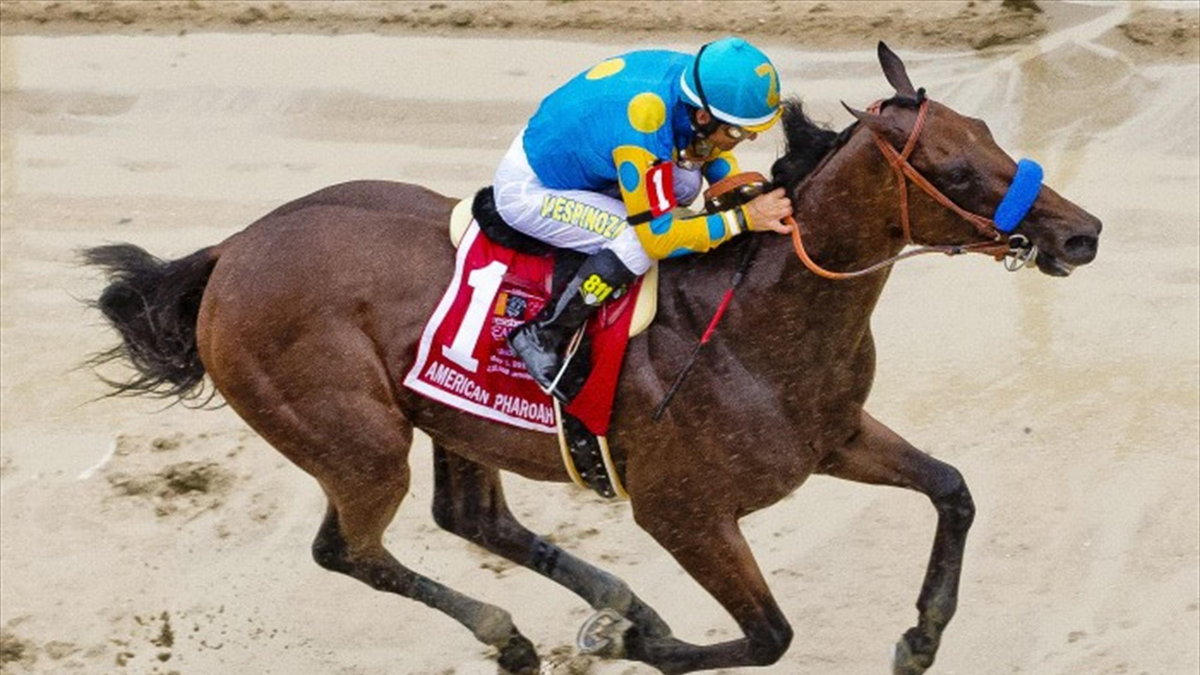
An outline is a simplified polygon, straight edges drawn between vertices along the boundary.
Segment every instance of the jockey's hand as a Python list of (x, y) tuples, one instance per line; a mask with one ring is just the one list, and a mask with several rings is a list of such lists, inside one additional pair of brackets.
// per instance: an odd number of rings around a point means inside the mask
[(782, 234), (791, 233), (791, 226), (785, 224), (781, 221), (793, 213), (792, 205), (783, 188), (778, 188), (770, 192), (759, 195), (746, 204), (749, 220), (749, 229), (753, 231), (769, 230)]

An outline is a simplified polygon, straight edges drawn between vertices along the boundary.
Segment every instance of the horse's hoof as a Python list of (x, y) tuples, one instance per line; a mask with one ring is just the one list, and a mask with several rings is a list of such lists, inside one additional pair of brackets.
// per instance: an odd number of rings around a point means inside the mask
[(933, 659), (931, 654), (915, 650), (913, 644), (914, 640), (923, 640), (923, 636), (916, 628), (908, 630), (894, 648), (892, 671), (893, 675), (922, 675), (932, 663)]
[(634, 625), (613, 609), (606, 608), (598, 611), (583, 623), (577, 636), (576, 643), (579, 652), (583, 654), (598, 655), (610, 658), (621, 658), (624, 654), (624, 633)]
[(920, 671), (911, 669), (912, 657), (911, 651), (905, 641), (901, 640), (894, 645), (892, 657), (892, 675), (919, 675)]
[(519, 634), (511, 637), (501, 650), (497, 660), (504, 672), (514, 675), (537, 675), (540, 671), (540, 659), (533, 644), (525, 637)]

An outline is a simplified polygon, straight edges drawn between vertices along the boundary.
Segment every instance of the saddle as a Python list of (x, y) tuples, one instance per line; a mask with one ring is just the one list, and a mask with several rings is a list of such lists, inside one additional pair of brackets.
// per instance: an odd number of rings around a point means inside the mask
[(607, 497), (627, 497), (606, 441), (618, 376), (629, 338), (645, 330), (653, 319), (657, 303), (657, 265), (631, 286), (626, 294), (603, 305), (584, 328), (582, 340), (558, 386), (574, 395), (566, 405), (544, 393), (528, 373), (523, 362), (507, 347), (508, 331), (531, 318), (572, 278), (586, 256), (576, 251), (557, 249), (511, 228), (496, 211), (490, 186), (452, 208), (449, 236), (457, 249), (455, 276), (421, 336), (417, 358), (403, 382), (410, 389), (463, 411), (522, 428), (557, 434), (566, 471), (575, 483)]

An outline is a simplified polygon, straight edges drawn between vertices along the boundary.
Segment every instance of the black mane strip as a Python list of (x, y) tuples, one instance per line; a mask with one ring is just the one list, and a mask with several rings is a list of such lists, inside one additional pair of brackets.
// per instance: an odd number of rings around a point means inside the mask
[[(772, 184), (784, 187), (791, 191), (827, 157), (846, 143), (858, 122), (853, 123), (840, 132), (835, 132), (826, 126), (816, 123), (804, 112), (801, 100), (797, 98), (790, 98), (783, 103), (782, 123), (786, 142), (785, 154), (772, 164)], [(880, 108), (892, 105), (913, 109), (919, 108), (926, 98), (925, 89), (920, 87), (915, 98), (897, 95), (883, 101)]]
[(792, 189), (811, 172), (827, 156), (847, 141), (853, 128), (853, 124), (839, 133), (815, 122), (804, 112), (802, 102), (797, 98), (790, 98), (783, 103), (782, 123), (786, 142), (785, 154), (775, 161), (771, 168), (772, 184)]

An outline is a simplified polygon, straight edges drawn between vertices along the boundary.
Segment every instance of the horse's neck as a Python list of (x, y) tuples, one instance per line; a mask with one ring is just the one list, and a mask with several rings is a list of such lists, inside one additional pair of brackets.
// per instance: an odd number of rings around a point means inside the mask
[(869, 131), (860, 130), (792, 191), (796, 219), (804, 236), (804, 243), (812, 259), (827, 269), (839, 271), (859, 270), (898, 253), (904, 244), (898, 236), (899, 200), (892, 171), (876, 146)]
[[(904, 244), (896, 235), (899, 214), (894, 179), (867, 132), (860, 132), (815, 170), (812, 175), (792, 191), (796, 219), (811, 259), (832, 271), (856, 271), (897, 254)], [(791, 238), (762, 235), (765, 241), (747, 285), (757, 288), (756, 293), (781, 297), (769, 311), (778, 323), (824, 331), (841, 331), (844, 335), (866, 331), (870, 314), (889, 275), (887, 270), (848, 280), (829, 280), (807, 270), (794, 251)]]
[[(807, 270), (795, 254), (790, 237), (764, 233), (757, 234), (759, 250), (719, 327), (722, 334), (736, 336), (727, 347), (747, 371), (786, 378), (789, 373), (809, 373), (836, 363), (853, 367), (846, 359), (867, 353), (851, 349), (868, 343), (869, 319), (889, 274), (887, 269), (852, 280), (828, 280)], [(859, 133), (820, 166), (792, 195), (808, 252), (819, 264), (836, 271), (859, 270), (897, 253), (903, 244), (895, 235), (893, 223), (898, 219), (897, 196), (889, 169), (866, 133)], [(664, 289), (659, 301), (663, 316), (679, 333), (701, 335), (727, 288), (746, 242), (711, 254), (711, 258), (664, 268)]]

